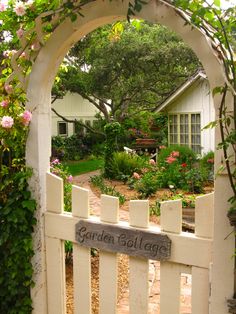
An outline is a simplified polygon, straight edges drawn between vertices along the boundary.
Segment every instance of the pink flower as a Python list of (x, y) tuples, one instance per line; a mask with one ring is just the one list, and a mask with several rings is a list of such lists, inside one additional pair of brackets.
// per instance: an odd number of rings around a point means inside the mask
[(14, 8), (14, 12), (15, 12), (17, 16), (24, 16), (26, 12), (26, 8), (24, 3), (21, 1), (17, 1), (15, 4)]
[(160, 148), (158, 149), (165, 149), (167, 147), (163, 145), (162, 145), (158, 147)]
[(5, 84), (5, 89), (8, 94), (12, 94), (13, 92), (13, 86), (9, 84), (7, 84), (6, 86)]
[(3, 100), (1, 103), (2, 108), (3, 107), (7, 107), (9, 104), (9, 100)]
[(69, 175), (67, 179), (69, 183), (72, 183), (73, 179), (73, 176), (71, 175)]
[(18, 38), (22, 38), (24, 34), (24, 30), (21, 28), (17, 30), (16, 33)]
[(175, 159), (174, 157), (170, 155), (170, 157), (169, 155), (166, 159), (166, 162), (169, 164), (171, 164), (176, 161), (176, 157)]
[(13, 118), (9, 116), (3, 116), (1, 120), (1, 126), (4, 128), (9, 129), (13, 126), (14, 122)]
[(59, 159), (55, 159), (50, 163), (53, 165), (60, 164), (60, 163)]
[(22, 119), (22, 123), (26, 126), (28, 126), (30, 121), (31, 121), (32, 117), (32, 113), (30, 111), (26, 110), (25, 112), (20, 115), (20, 116)]
[(138, 179), (140, 179), (141, 178), (139, 174), (135, 172), (133, 174), (133, 178)]
[(179, 151), (173, 151), (171, 154), (172, 157), (179, 157)]
[(6, 10), (8, 6), (8, 1), (4, 0), (6, 1), (2, 0), (0, 2), (0, 12), (2, 12)]
[(154, 159), (150, 159), (149, 162), (150, 165), (155, 165), (156, 163)]

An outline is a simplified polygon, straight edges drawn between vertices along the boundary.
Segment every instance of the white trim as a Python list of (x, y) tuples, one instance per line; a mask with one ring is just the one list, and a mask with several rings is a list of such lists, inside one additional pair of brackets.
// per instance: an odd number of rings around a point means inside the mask
[(181, 95), (191, 86), (193, 85), (193, 83), (202, 78), (205, 79), (207, 78), (204, 72), (199, 72), (198, 73), (190, 78), (178, 88), (165, 100), (159, 106), (157, 110), (157, 112), (159, 112), (161, 111), (175, 100)]

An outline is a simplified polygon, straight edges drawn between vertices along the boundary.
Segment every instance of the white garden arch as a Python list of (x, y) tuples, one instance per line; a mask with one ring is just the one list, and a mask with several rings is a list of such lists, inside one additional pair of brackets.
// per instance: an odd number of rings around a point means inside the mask
[[(34, 172), (30, 185), (38, 202), (37, 216), (38, 220), (34, 238), (35, 250), (34, 264), (36, 285), (32, 290), (34, 313), (40, 314), (47, 313), (46, 285), (45, 272), (44, 230), (45, 194), (45, 178), (49, 165), (51, 132), (50, 128), (51, 120), (50, 106), (51, 89), (56, 72), (68, 50), (86, 34), (100, 26), (119, 20), (126, 19), (129, 0), (120, 0), (106, 1), (98, 0), (84, 6), (82, 12), (85, 17), (79, 17), (74, 23), (68, 18), (58, 26), (46, 43), (41, 49), (32, 68), (28, 83), (27, 92), (28, 101), (27, 106), (33, 113), (33, 118), (31, 123), (26, 152), (27, 164), (33, 168)], [(228, 207), (227, 201), (231, 194), (227, 176), (223, 174), (217, 177), (215, 184), (214, 223), (213, 262), (211, 277), (212, 281), (210, 301), (210, 314), (228, 314), (226, 299), (232, 298), (234, 281), (233, 273), (234, 269), (232, 256), (234, 248), (234, 237), (231, 233), (232, 229), (229, 225), (226, 215)], [(137, 16), (154, 23), (159, 23), (168, 27), (180, 35), (183, 39), (193, 50), (201, 61), (207, 74), (211, 88), (223, 85), (225, 79), (222, 65), (216, 55), (205, 35), (190, 25), (185, 25), (184, 19), (169, 5), (165, 4), (160, 0), (150, 0)], [(217, 151), (216, 156), (216, 164), (221, 162), (221, 152)], [(216, 112), (219, 105), (220, 99), (215, 97), (214, 101)], [(219, 141), (219, 131), (216, 130), (216, 142)]]

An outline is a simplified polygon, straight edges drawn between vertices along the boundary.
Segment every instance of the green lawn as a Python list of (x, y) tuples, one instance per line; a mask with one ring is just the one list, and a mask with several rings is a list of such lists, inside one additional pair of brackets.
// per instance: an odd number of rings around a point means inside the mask
[(103, 159), (92, 159), (92, 160), (74, 161), (68, 162), (64, 162), (63, 164), (68, 167), (69, 172), (74, 176), (89, 172), (94, 171), (102, 167), (104, 163)]

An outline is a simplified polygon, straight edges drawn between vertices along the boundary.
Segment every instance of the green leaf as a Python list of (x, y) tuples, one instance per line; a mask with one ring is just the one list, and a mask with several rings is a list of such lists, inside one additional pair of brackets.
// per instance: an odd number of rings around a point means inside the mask
[(22, 205), (25, 209), (26, 208), (32, 211), (35, 209), (36, 205), (35, 201), (33, 200), (26, 200), (22, 202)]
[(221, 6), (221, 1), (219, 0), (214, 0), (214, 5), (220, 8)]

